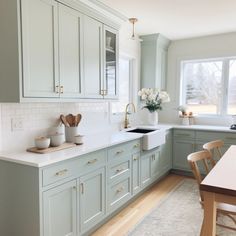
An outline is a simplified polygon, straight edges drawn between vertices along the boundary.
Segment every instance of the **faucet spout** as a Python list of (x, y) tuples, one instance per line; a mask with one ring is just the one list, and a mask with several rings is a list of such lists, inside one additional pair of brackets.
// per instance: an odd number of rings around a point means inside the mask
[(128, 128), (129, 127), (129, 123), (128, 114), (129, 114), (128, 110), (131, 105), (133, 109), (134, 114), (136, 111), (134, 103), (128, 103), (126, 106), (125, 111), (125, 115), (124, 128)]

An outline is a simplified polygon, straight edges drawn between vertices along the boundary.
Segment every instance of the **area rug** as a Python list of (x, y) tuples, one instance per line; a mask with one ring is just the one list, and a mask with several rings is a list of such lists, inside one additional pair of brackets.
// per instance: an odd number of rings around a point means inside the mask
[[(199, 201), (199, 196), (198, 187), (195, 181), (190, 179), (186, 179), (181, 182), (176, 188), (169, 193), (167, 197), (163, 199), (153, 211), (143, 218), (143, 220), (136, 225), (134, 229), (127, 234), (130, 236), (199, 236), (201, 228), (203, 216), (203, 211), (201, 208)], [(236, 232), (229, 230), (224, 229), (221, 227), (217, 227), (217, 236), (236, 236)], [(220, 217), (220, 221), (225, 221), (228, 225), (232, 222), (226, 222), (229, 220), (224, 217)]]

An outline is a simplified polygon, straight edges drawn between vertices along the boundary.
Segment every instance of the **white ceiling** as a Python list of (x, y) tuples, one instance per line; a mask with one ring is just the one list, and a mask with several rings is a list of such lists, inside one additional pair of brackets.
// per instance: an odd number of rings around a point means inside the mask
[(230, 32), (236, 31), (236, 0), (99, 0), (102, 2), (123, 14), (129, 18), (131, 17), (135, 17), (139, 20), (136, 26), (136, 32), (139, 34), (161, 33), (171, 39), (179, 39), (214, 34)]

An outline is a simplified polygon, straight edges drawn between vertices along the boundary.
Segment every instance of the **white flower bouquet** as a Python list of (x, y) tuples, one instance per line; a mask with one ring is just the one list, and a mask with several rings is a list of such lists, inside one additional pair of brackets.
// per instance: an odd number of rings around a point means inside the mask
[(158, 110), (162, 110), (162, 103), (170, 102), (170, 98), (167, 92), (165, 91), (161, 91), (157, 89), (147, 88), (143, 88), (138, 92), (138, 96), (140, 96), (142, 100), (146, 101), (145, 102), (145, 106), (143, 106), (143, 108), (147, 108), (150, 112), (154, 112)]

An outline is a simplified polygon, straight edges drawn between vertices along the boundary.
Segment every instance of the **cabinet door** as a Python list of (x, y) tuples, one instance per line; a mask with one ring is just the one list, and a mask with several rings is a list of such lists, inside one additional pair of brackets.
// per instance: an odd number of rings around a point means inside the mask
[(102, 67), (103, 69), (102, 57), (103, 59), (102, 50), (102, 31), (102, 24), (99, 22), (87, 16), (84, 16), (84, 31), (83, 29), (84, 35), (84, 48), (84, 57), (83, 61), (84, 65), (84, 84), (83, 88), (85, 97), (92, 98), (102, 98), (101, 88), (103, 87), (103, 72)]
[(160, 166), (161, 173), (163, 173), (163, 174), (168, 171), (172, 168), (172, 133), (170, 132), (169, 131), (166, 135), (166, 142), (165, 144), (161, 146)]
[(118, 95), (118, 78), (117, 74), (118, 68), (117, 69), (118, 61), (118, 32), (111, 28), (106, 26), (104, 26), (104, 39), (105, 37), (104, 44), (105, 51), (104, 60), (105, 66), (104, 87), (103, 87), (105, 98), (116, 98)]
[(81, 177), (80, 180), (80, 202), (81, 216), (80, 218), (81, 232), (84, 232), (90, 228), (102, 219), (105, 213), (105, 177), (104, 179), (105, 173), (105, 169), (103, 168), (86, 175)]
[(187, 156), (191, 153), (194, 152), (194, 141), (188, 140), (183, 140), (179, 139), (181, 140), (174, 140), (173, 147), (173, 168), (176, 169), (185, 170), (190, 171), (190, 167), (187, 160)]
[(132, 186), (133, 194), (137, 194), (135, 193), (139, 192), (141, 186), (140, 181), (140, 155), (139, 153), (132, 155)]
[(76, 181), (72, 181), (54, 188), (47, 191), (43, 193), (43, 206), (44, 232), (43, 236), (76, 236), (76, 212), (77, 208), (76, 199)]
[(152, 178), (156, 178), (159, 177), (160, 173), (160, 149), (158, 149), (158, 150), (154, 152), (151, 156), (151, 174)]
[(81, 47), (81, 43), (82, 39), (81, 35), (82, 17), (80, 13), (70, 8), (60, 4), (59, 7), (59, 53), (60, 75), (60, 85), (61, 97), (76, 98), (80, 97), (81, 93), (81, 54), (82, 56)]
[(58, 4), (52, 0), (21, 0), (22, 20), (22, 39), (23, 51), (22, 49), (23, 57), (23, 97), (60, 97), (57, 89), (59, 85), (58, 74)]
[(152, 155), (148, 154), (141, 157), (141, 182), (142, 186), (147, 185), (151, 180), (151, 161), (153, 153)]

